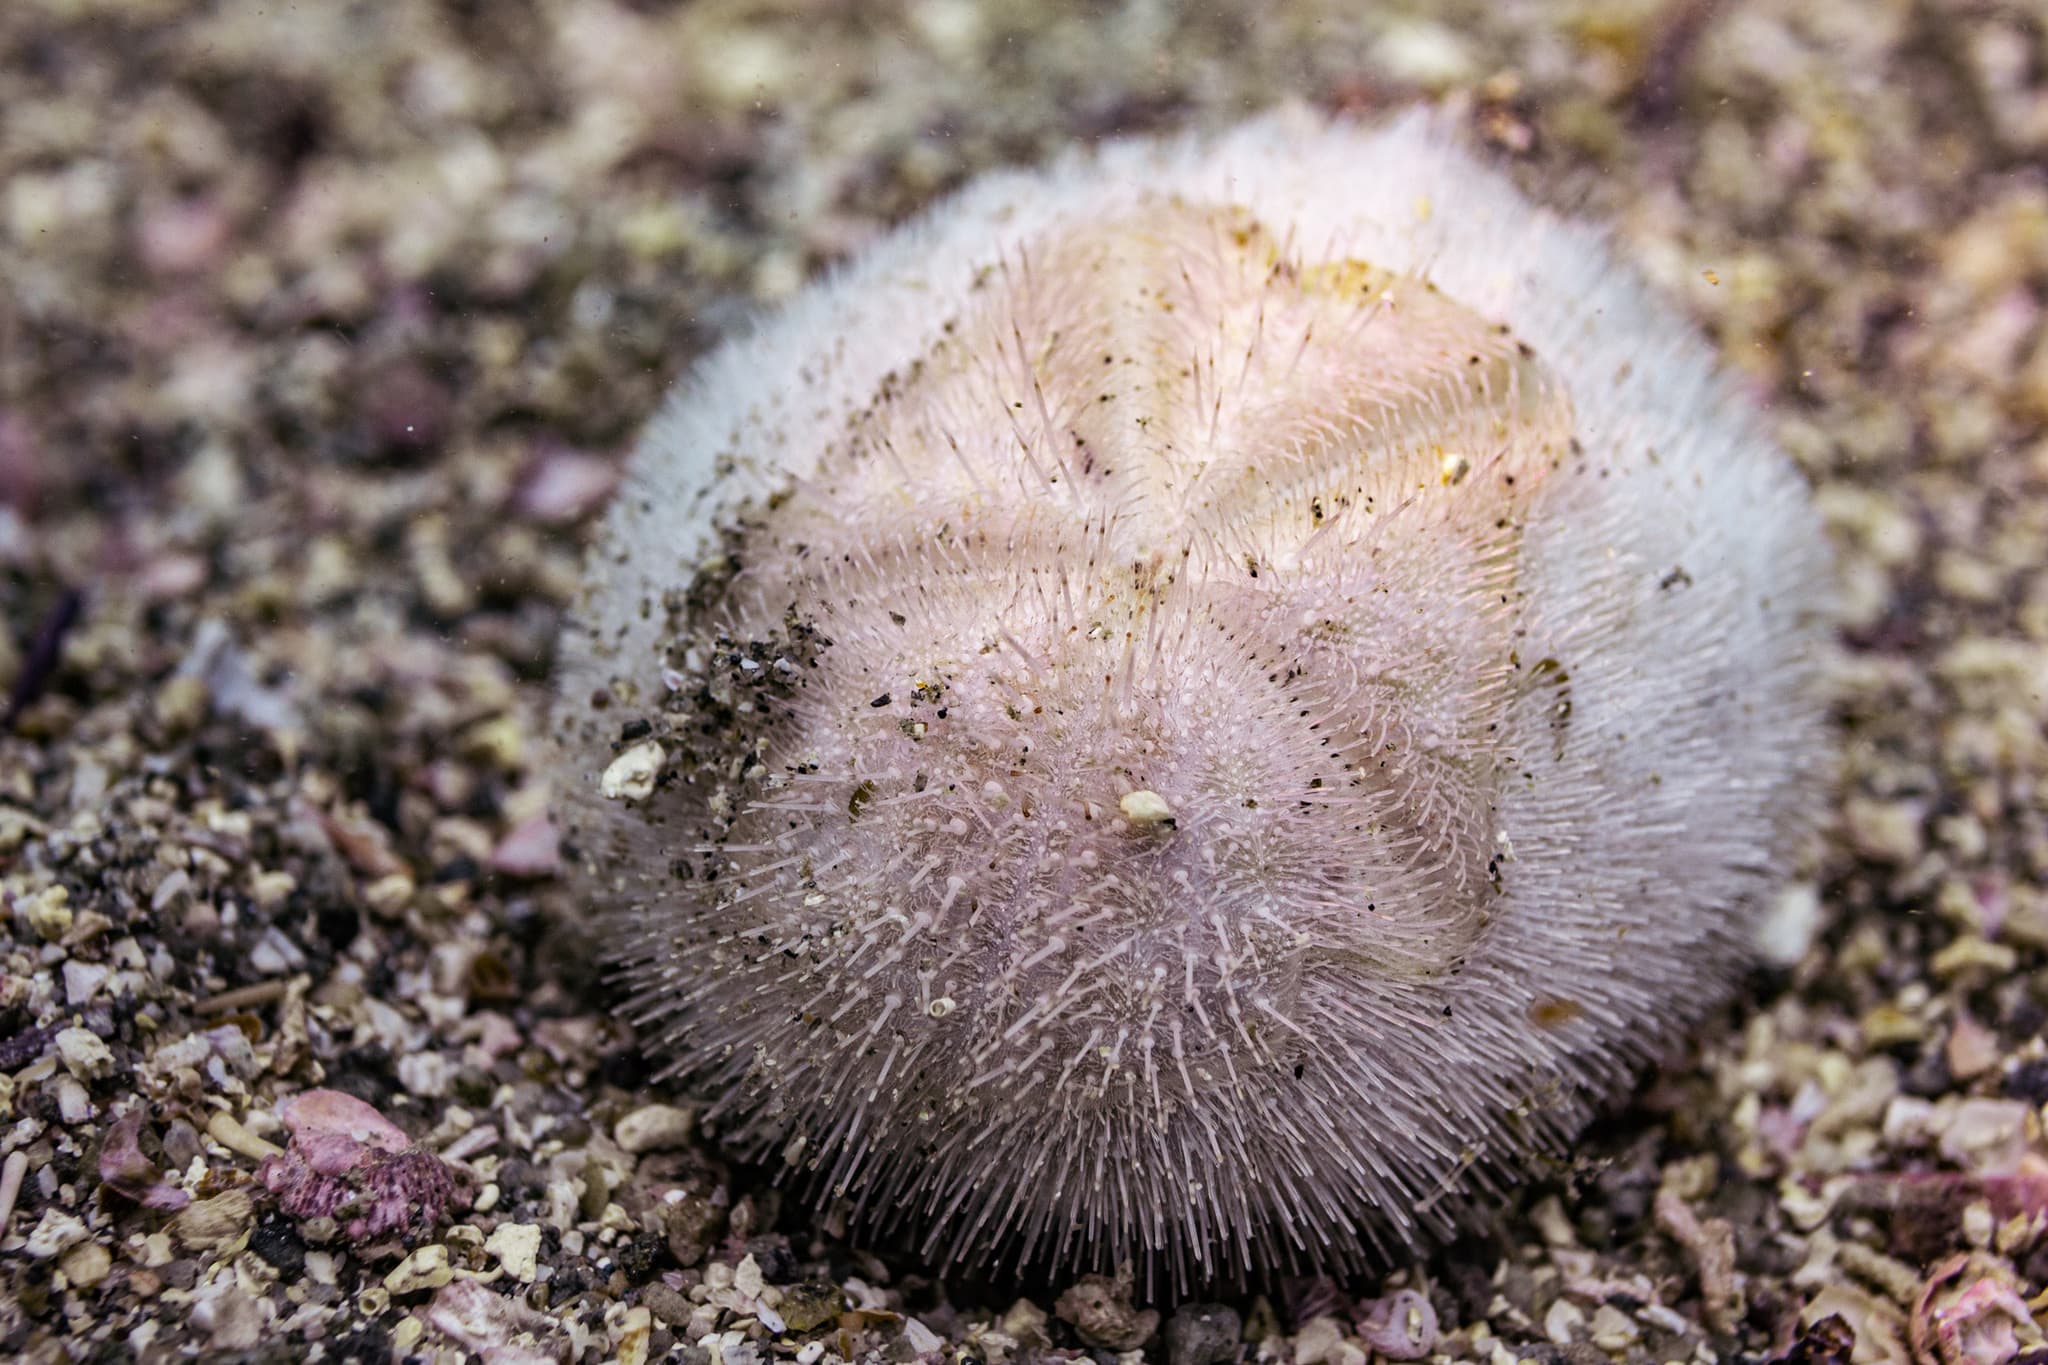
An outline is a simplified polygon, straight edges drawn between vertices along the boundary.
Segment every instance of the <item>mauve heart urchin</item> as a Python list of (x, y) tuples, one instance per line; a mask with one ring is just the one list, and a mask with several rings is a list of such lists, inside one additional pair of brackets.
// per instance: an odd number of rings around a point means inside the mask
[(566, 655), (559, 725), (570, 841), (655, 1058), (714, 1097), (713, 1124), (798, 1168), (871, 1225), (910, 1226), (941, 1261), (1151, 1262), (1184, 1283), (1309, 1263), (1342, 1269), (1436, 1235), (1533, 1153), (1557, 1146), (1724, 994), (1793, 842), (1811, 827), (1823, 751), (1824, 545), (1804, 486), (1683, 320), (1619, 267), (1599, 236), (1536, 209), (1423, 116), (1376, 130), (1283, 114), (1214, 140), (1119, 144), (1040, 174), (997, 174), (879, 244), (700, 365), (648, 431), (595, 555)]

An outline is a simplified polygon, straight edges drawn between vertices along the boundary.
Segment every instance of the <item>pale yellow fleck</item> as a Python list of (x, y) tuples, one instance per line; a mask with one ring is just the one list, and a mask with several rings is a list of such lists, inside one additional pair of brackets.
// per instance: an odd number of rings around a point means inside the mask
[(1151, 790), (1141, 789), (1125, 794), (1119, 801), (1119, 807), (1125, 818), (1135, 825), (1147, 826), (1160, 824), (1174, 818), (1173, 810), (1163, 797)]

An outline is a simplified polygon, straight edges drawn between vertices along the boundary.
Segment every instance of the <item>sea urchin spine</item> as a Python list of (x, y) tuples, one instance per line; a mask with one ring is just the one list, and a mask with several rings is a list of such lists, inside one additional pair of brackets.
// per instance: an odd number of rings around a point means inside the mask
[(1122, 144), (1039, 175), (991, 176), (706, 360), (652, 426), (596, 554), (567, 655), (560, 719), (573, 844), (656, 1058), (718, 1096), (713, 1118), (877, 1224), (916, 1227), (939, 1260), (1150, 1261), (1184, 1283), (1308, 1263), (1341, 1268), (1448, 1230), (1478, 1192), (1575, 1128), (1714, 999), (1742, 959), (1750, 915), (1813, 812), (1822, 547), (1804, 488), (1689, 332), (1620, 271), (1595, 235), (1544, 215), (1419, 116), (1377, 131), (1283, 114), (1212, 141)]

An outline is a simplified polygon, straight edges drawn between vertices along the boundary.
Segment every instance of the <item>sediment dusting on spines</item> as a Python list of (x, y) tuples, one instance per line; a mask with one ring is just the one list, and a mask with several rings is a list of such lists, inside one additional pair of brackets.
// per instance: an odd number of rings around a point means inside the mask
[(1739, 961), (1745, 914), (1810, 816), (1817, 552), (1803, 493), (1685, 336), (1653, 313), (1585, 235), (1547, 221), (1412, 125), (1382, 134), (1270, 124), (1201, 155), (1112, 149), (1101, 171), (992, 183), (705, 369), (744, 381), (734, 396), (702, 386), (659, 426), (594, 570), (589, 635), (573, 640), (563, 708), (573, 780), (590, 789), (625, 721), (663, 746), (662, 786), (631, 805), (579, 795), (568, 808), (638, 1020), (666, 1068), (715, 1099), (712, 1122), (876, 1226), (914, 1228), (935, 1261), (1144, 1266), (1178, 1285), (1313, 1267), (1352, 1268), (1439, 1236), (1535, 1151), (1552, 1150), (1716, 995)]

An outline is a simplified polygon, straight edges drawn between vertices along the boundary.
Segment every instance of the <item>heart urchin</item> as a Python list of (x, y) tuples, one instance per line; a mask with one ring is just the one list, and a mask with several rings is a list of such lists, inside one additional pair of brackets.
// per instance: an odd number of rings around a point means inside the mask
[(1214, 142), (1121, 145), (1040, 176), (992, 176), (707, 360), (650, 430), (598, 550), (568, 660), (561, 718), (573, 839), (656, 1057), (718, 1095), (713, 1118), (880, 1224), (918, 1227), (937, 1258), (1163, 1262), (1181, 1281), (1307, 1262), (1343, 1267), (1447, 1229), (1493, 1178), (1564, 1138), (1722, 992), (1791, 838), (1808, 826), (1822, 715), (1813, 687), (1823, 550), (1805, 490), (1683, 324), (1619, 271), (1595, 235), (1545, 216), (1419, 117), (1379, 131), (1276, 117)]

